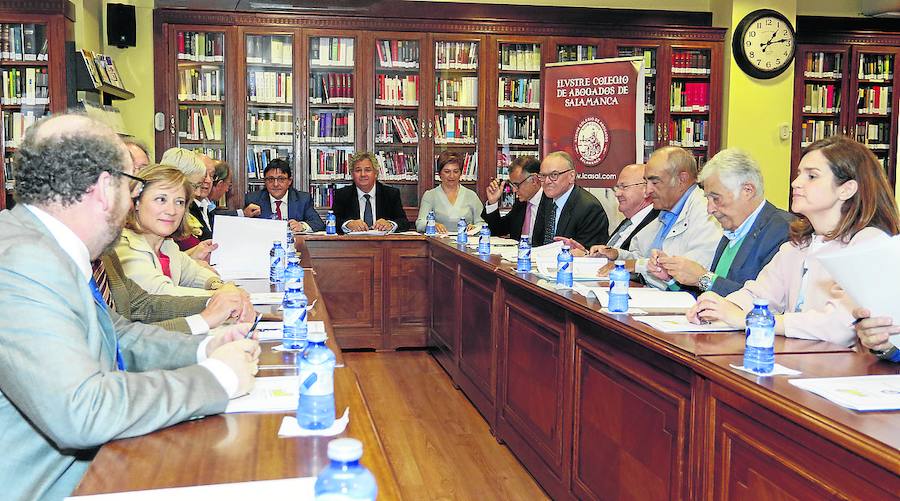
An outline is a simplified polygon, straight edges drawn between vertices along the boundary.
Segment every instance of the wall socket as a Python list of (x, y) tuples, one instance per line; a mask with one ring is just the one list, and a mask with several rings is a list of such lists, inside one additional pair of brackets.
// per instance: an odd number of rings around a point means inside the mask
[(791, 135), (791, 129), (790, 125), (786, 123), (782, 123), (779, 127), (779, 138), (782, 140), (788, 140)]

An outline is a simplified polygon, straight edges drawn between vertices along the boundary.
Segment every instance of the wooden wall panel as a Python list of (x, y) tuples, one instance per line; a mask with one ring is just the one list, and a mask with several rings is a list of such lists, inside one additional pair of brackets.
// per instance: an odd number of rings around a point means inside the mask
[(387, 302), (388, 306), (383, 348), (393, 349), (399, 347), (420, 347), (425, 346), (430, 313), (429, 263), (427, 243), (422, 241), (393, 244), (385, 247), (385, 256), (389, 277), (387, 284)]
[(460, 270), (460, 287), (461, 307), (459, 313), (460, 328), (459, 341), (459, 370), (464, 379), (459, 382), (471, 400), (492, 426), (494, 422), (494, 410), (496, 383), (496, 338), (492, 324), (493, 314), (493, 298), (496, 286), (495, 280), (486, 281), (478, 276), (478, 270), (463, 265)]

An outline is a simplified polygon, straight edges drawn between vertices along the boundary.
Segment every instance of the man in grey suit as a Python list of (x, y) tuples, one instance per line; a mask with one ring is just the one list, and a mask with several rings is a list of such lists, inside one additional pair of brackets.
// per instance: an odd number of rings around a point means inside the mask
[(128, 185), (134, 168), (123, 143), (109, 128), (81, 115), (59, 115), (41, 120), (29, 129), (16, 156), (16, 208), (0, 213), (0, 311), (5, 312), (0, 327), (0, 444), (5, 455), (0, 475), (4, 499), (60, 499), (70, 494), (81, 478), (97, 448), (108, 441), (144, 434), (194, 417), (222, 412), (229, 399), (251, 389), (259, 353), (258, 342), (243, 338), (250, 324), (238, 324), (224, 329), (215, 336), (188, 336), (128, 321), (107, 308), (91, 275), (91, 261), (117, 240), (126, 215), (143, 184)]

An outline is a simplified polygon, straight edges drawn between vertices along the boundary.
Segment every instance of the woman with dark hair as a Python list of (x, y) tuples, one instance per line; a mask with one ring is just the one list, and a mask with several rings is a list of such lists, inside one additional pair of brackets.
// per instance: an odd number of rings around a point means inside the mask
[(465, 218), (468, 224), (468, 228), (485, 224), (481, 216), (484, 206), (475, 192), (460, 184), (463, 164), (458, 154), (448, 151), (443, 151), (438, 158), (436, 171), (441, 181), (439, 186), (425, 192), (422, 198), (416, 223), (416, 229), (420, 232), (424, 232), (429, 211), (434, 210), (435, 216), (436, 228), (439, 233), (447, 233), (449, 227), (455, 231), (456, 225), (460, 218)]
[(689, 319), (695, 322), (720, 320), (733, 327), (745, 327), (745, 315), (752, 307), (754, 298), (767, 298), (776, 319), (775, 332), (788, 337), (823, 340), (848, 346), (855, 341), (852, 311), (855, 305), (814, 257), (819, 254), (873, 240), (886, 239), (900, 232), (897, 206), (880, 163), (865, 146), (844, 136), (837, 135), (813, 143), (805, 152), (798, 167), (798, 176), (792, 183), (792, 211), (800, 215), (790, 226), (789, 238), (756, 279), (746, 282), (743, 288), (724, 298), (714, 293), (703, 293), (688, 314)]

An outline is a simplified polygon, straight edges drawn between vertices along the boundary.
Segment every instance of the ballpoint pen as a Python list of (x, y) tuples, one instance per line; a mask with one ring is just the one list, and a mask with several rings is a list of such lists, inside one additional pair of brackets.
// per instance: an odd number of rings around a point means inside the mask
[(245, 335), (244, 337), (246, 338), (250, 338), (260, 321), (262, 317), (262, 313), (257, 313), (257, 315), (253, 323), (248, 331)]

